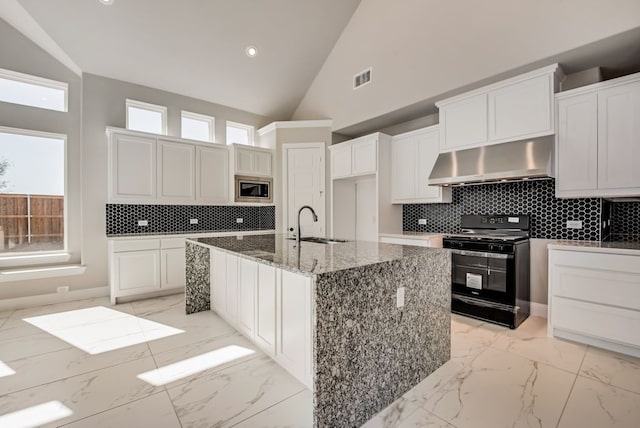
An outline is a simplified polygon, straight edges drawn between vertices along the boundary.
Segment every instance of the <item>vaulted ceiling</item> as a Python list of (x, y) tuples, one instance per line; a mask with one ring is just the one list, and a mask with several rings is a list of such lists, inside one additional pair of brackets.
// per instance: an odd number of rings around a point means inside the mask
[[(147, 0), (114, 0), (111, 5), (104, 5), (98, 0), (16, 0), (25, 10), (82, 71), (157, 88), (236, 108), (279, 120), (290, 118), (359, 4), (360, 0), (192, 0), (169, 1)], [(258, 56), (250, 59), (244, 52), (250, 44), (258, 48)]]

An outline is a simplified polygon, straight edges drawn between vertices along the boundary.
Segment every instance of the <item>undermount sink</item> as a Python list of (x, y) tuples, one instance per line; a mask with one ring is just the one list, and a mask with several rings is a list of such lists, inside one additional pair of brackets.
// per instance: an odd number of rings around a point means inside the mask
[[(344, 243), (348, 242), (347, 240), (337, 239), (326, 238), (316, 237), (304, 237), (299, 240), (301, 241), (318, 243), (327, 244)], [(287, 238), (290, 240), (296, 240), (296, 238)]]

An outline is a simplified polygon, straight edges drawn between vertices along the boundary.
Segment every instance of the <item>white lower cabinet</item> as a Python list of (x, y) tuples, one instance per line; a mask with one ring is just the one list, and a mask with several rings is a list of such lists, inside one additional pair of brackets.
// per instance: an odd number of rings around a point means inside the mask
[(312, 349), (311, 278), (300, 275), (265, 264), (212, 249), (210, 257), (212, 309), (225, 319), (309, 388), (312, 388)]
[(115, 304), (117, 297), (134, 296), (163, 290), (185, 288), (185, 261), (184, 238), (168, 238), (166, 239), (138, 239), (110, 241), (108, 254), (110, 270), (109, 275), (111, 302)]
[(255, 311), (257, 278), (258, 266), (256, 262), (242, 258), (239, 263), (239, 276), (238, 299), (238, 322), (237, 326), (239, 330), (249, 337), (253, 339), (255, 332)]
[(640, 356), (640, 281), (640, 256), (592, 252), (549, 249), (549, 308), (548, 321), (549, 335), (561, 337), (633, 355)]

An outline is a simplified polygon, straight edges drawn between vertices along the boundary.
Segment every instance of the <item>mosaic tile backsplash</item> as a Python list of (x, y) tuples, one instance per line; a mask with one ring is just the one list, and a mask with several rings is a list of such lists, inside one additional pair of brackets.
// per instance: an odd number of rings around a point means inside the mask
[(640, 202), (615, 202), (611, 204), (611, 234), (609, 240), (614, 241), (640, 241)]
[[(275, 229), (275, 206), (215, 206), (193, 205), (144, 205), (122, 204), (106, 204), (106, 235), (111, 236), (129, 234), (162, 233), (217, 231), (242, 231)], [(148, 226), (138, 226), (138, 220), (148, 220)], [(198, 224), (190, 225), (190, 219), (198, 219)], [(237, 223), (237, 218), (243, 218), (243, 223)]]
[[(592, 240), (600, 240), (600, 225), (602, 200), (598, 198), (564, 199), (555, 199), (555, 180), (528, 181), (457, 187), (452, 188), (452, 204), (409, 204), (403, 206), (403, 231), (450, 233), (459, 233), (460, 216), (464, 214), (478, 215), (483, 214), (530, 214), (531, 237), (545, 239)], [(583, 229), (566, 229), (566, 220), (583, 220)], [(426, 219), (427, 225), (418, 225), (418, 219)]]

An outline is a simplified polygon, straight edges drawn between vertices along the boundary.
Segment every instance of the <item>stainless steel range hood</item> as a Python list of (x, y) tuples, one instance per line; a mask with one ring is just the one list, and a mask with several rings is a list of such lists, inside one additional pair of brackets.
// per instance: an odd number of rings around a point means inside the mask
[(553, 161), (554, 136), (547, 136), (534, 139), (511, 142), (439, 154), (428, 181), (428, 185), (458, 185), (502, 181), (510, 181), (548, 177), (553, 175), (552, 165)]

